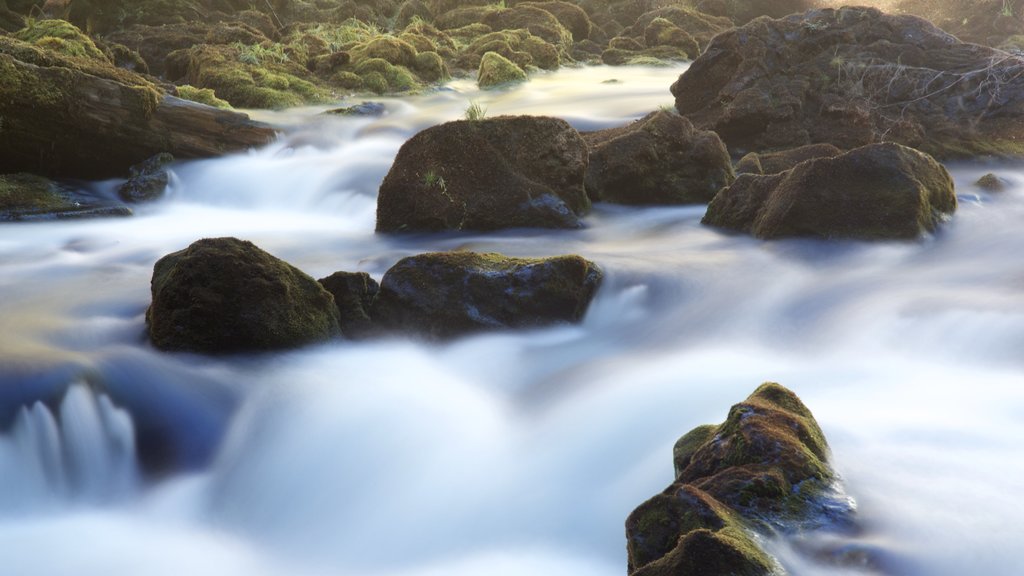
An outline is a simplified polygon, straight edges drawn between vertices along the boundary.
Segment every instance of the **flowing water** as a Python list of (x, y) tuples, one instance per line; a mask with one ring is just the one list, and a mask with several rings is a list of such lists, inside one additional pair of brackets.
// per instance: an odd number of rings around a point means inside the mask
[[(1016, 548), (1024, 539), (1020, 490), (1024, 464), (1024, 167), (975, 163), (951, 166), (962, 202), (956, 216), (931, 237), (912, 242), (757, 241), (700, 226), (704, 207), (629, 208), (597, 205), (582, 230), (379, 237), (373, 234), (376, 191), (401, 143), (421, 128), (459, 117), (473, 100), (491, 114), (551, 114), (585, 130), (615, 126), (672, 102), (668, 90), (679, 68), (597, 68), (556, 72), (505, 92), (481, 93), (463, 80), (431, 94), (390, 100), (382, 118), (326, 118), (309, 109), (262, 115), (286, 130), (280, 141), (249, 154), (177, 164), (168, 198), (139, 208), (134, 218), (3, 225), (0, 239), (0, 573), (15, 575), (149, 575), (624, 576), (624, 519), (633, 508), (671, 482), (674, 439), (698, 424), (718, 422), (762, 381), (777, 380), (797, 392), (816, 415), (831, 443), (834, 464), (858, 507), (857, 532), (789, 534), (764, 541), (792, 574), (1014, 575), (1020, 571)], [(406, 254), (462, 248), (529, 257), (578, 252), (602, 265), (607, 278), (582, 325), (478, 336), (438, 345), (399, 338), (370, 342), (336, 342), (283, 353), (221, 358), (156, 352), (145, 340), (144, 317), (153, 262), (200, 237), (243, 237), (319, 278), (338, 270), (367, 271), (376, 278)], [(989, 170), (1009, 180), (1009, 190), (986, 194), (971, 184)], [(109, 197), (118, 182), (90, 184), (89, 193)]]

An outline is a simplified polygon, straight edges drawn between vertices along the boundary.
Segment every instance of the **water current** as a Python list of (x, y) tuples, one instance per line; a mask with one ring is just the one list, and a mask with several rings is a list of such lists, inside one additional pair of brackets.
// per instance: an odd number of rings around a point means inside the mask
[[(792, 574), (1016, 575), (1024, 532), (1024, 225), (1024, 166), (979, 162), (949, 165), (961, 199), (958, 213), (933, 236), (910, 242), (760, 241), (703, 227), (704, 206), (641, 208), (596, 205), (583, 230), (375, 236), (375, 193), (402, 142), (425, 127), (460, 117), (472, 101), (489, 114), (554, 114), (582, 130), (618, 126), (672, 102), (668, 89), (681, 68), (592, 68), (560, 70), (503, 92), (479, 92), (471, 81), (454, 81), (439, 91), (383, 101), (387, 112), (379, 118), (324, 117), (319, 107), (259, 115), (284, 131), (280, 140), (260, 150), (211, 160), (177, 163), (167, 198), (138, 208), (133, 218), (7, 224), (0, 229), (0, 573), (9, 575), (424, 576), (625, 576), (624, 521), (631, 509), (671, 483), (673, 441), (698, 424), (722, 422), (729, 408), (766, 380), (778, 381), (798, 393), (822, 424), (848, 495), (857, 502), (858, 532), (789, 534), (764, 541)], [(531, 257), (578, 252), (604, 268), (607, 278), (582, 325), (484, 335), (434, 345), (402, 338), (355, 343), (340, 341), (283, 353), (222, 357), (161, 353), (146, 342), (144, 317), (154, 261), (205, 236), (245, 238), (319, 279), (337, 270), (366, 271), (378, 279), (400, 257), (433, 250), (468, 249)], [(1004, 192), (983, 192), (972, 182), (991, 171), (1010, 183)], [(91, 195), (112, 196), (117, 181), (82, 184)], [(864, 566), (830, 564), (828, 557), (858, 558), (865, 549), (873, 560)]]

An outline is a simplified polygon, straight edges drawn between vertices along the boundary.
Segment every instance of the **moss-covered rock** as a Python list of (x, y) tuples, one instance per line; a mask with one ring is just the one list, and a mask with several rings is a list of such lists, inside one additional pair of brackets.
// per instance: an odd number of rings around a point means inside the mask
[(86, 58), (109, 61), (106, 56), (89, 37), (71, 23), (61, 19), (49, 19), (47, 20), (31, 21), (26, 27), (11, 34), (15, 38), (30, 43), (38, 47), (54, 51), (67, 56)]
[(156, 347), (164, 350), (209, 353), (248, 352), (290, 348), (323, 341), (340, 335), (338, 310), (331, 295), (314, 279), (249, 242), (231, 238), (201, 239), (185, 249), (165, 256), (155, 263), (152, 281), (152, 303), (145, 315), (151, 340)]
[(495, 52), (486, 52), (481, 60), (477, 76), (477, 83), (480, 88), (487, 89), (524, 81), (528, 78), (524, 70), (513, 62)]
[(213, 90), (208, 88), (197, 88), (187, 84), (176, 87), (177, 94), (180, 98), (221, 109), (231, 109), (230, 103), (225, 100), (218, 98)]
[(835, 474), (828, 462), (828, 445), (812, 414), (793, 392), (775, 383), (763, 383), (743, 402), (732, 407), (724, 424), (698, 427), (678, 440), (674, 450), (676, 480), (665, 490), (638, 507), (626, 521), (628, 572), (633, 576), (674, 576), (696, 574), (703, 576), (767, 576), (778, 572), (778, 563), (759, 548), (751, 532), (768, 526), (785, 531), (815, 529), (850, 521), (853, 511), (850, 502), (838, 496)]
[(745, 232), (764, 239), (800, 236), (814, 236), (826, 238), (909, 239), (934, 230), (938, 223), (955, 211), (957, 203), (952, 180), (945, 168), (926, 154), (895, 143), (867, 145), (835, 157), (808, 160), (787, 171), (772, 175), (741, 174), (731, 186), (720, 191), (712, 201), (702, 222), (709, 225)]
[(843, 152), (833, 144), (822, 143), (820, 144), (811, 144), (791, 149), (774, 152), (759, 153), (751, 152), (742, 157), (736, 166), (736, 173), (769, 174), (776, 174), (793, 168), (796, 164), (810, 159), (835, 157)]
[(593, 27), (592, 23), (586, 12), (576, 4), (562, 0), (549, 0), (540, 2), (518, 2), (517, 6), (540, 8), (552, 14), (571, 34), (574, 42), (579, 42), (590, 38)]
[(672, 31), (677, 28), (695, 41), (698, 49), (687, 46), (687, 51), (691, 57), (696, 57), (709, 43), (713, 37), (734, 27), (733, 22), (727, 18), (713, 16), (694, 8), (677, 5), (671, 5), (651, 10), (638, 17), (635, 23), (623, 30), (621, 34), (644, 40), (645, 45), (651, 46), (663, 44), (667, 42), (671, 45), (678, 45), (685, 36), (674, 38), (680, 33)]
[(206, 42), (209, 24), (194, 22), (193, 23), (171, 24), (160, 26), (136, 25), (112, 32), (104, 36), (107, 42), (120, 44), (139, 54), (145, 62), (150, 73), (161, 76), (167, 72), (167, 78), (172, 81), (180, 80), (186, 72), (183, 67), (168, 73), (166, 62), (170, 54), (180, 50), (185, 50)]
[(317, 281), (332, 294), (339, 313), (339, 321), (342, 332), (347, 338), (359, 338), (372, 334), (374, 330), (370, 315), (371, 306), (376, 297), (379, 290), (379, 284), (367, 274), (362, 272), (356, 273), (339, 271)]
[(478, 36), (462, 51), (457, 60), (457, 64), (460, 68), (478, 70), (484, 54), (491, 52), (497, 53), (524, 70), (531, 66), (548, 70), (558, 69), (561, 61), (559, 51), (552, 45), (523, 29), (491, 32)]
[(587, 191), (592, 200), (626, 204), (677, 204), (709, 202), (721, 188), (730, 184), (734, 178), (730, 157), (721, 140), (712, 132), (695, 130), (689, 121), (672, 112), (660, 110), (626, 126), (584, 134), (590, 153), (585, 182)]
[(18, 173), (0, 175), (0, 221), (28, 221), (106, 216), (130, 216), (132, 211), (122, 206), (98, 204), (94, 202), (87, 202), (74, 194), (72, 190), (46, 178), (30, 174)]
[(664, 18), (656, 18), (644, 29), (644, 39), (647, 47), (667, 46), (682, 49), (689, 57), (696, 57), (699, 53), (699, 47), (697, 41), (687, 32), (683, 30), (670, 21)]
[(547, 258), (513, 258), (491, 253), (448, 252), (423, 254), (402, 259), (385, 273), (372, 309), (373, 319), (382, 330), (417, 334), (432, 338), (447, 338), (485, 330), (533, 327), (580, 322), (602, 279), (602, 272), (591, 262), (578, 256), (562, 256)]
[(511, 8), (495, 10), (486, 14), (481, 21), (495, 30), (510, 30), (523, 29), (553, 45), (560, 50), (567, 52), (571, 49), (573, 38), (572, 34), (560, 23), (556, 17), (546, 10), (534, 6), (524, 5), (517, 5)]
[(583, 187), (584, 172), (587, 164), (586, 144), (577, 132), (563, 120), (544, 117), (514, 116), (450, 122), (429, 128), (415, 135), (402, 146), (391, 169), (381, 185), (378, 197), (377, 230), (383, 232), (455, 230), (490, 230), (515, 227), (571, 228), (580, 226), (580, 219), (591, 207)]

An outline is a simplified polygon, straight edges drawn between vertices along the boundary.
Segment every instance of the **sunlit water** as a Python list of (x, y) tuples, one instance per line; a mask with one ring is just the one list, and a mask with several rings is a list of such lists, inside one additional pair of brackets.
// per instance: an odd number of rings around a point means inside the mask
[[(498, 113), (553, 114), (584, 130), (619, 125), (672, 101), (667, 89), (680, 70), (593, 68), (555, 73), (506, 92), (480, 93), (467, 81), (418, 97), (384, 99), (389, 113), (380, 118), (325, 118), (312, 109), (262, 115), (287, 130), (280, 142), (246, 155), (178, 164), (168, 199), (138, 209), (135, 218), (0, 226), (0, 573), (16, 575), (155, 575), (624, 576), (624, 518), (638, 504), (671, 482), (674, 439), (698, 424), (718, 422), (763, 380), (776, 380), (796, 391), (815, 413), (831, 444), (834, 462), (858, 508), (859, 533), (790, 535), (765, 542), (794, 574), (864, 574), (821, 561), (821, 549), (871, 550), (885, 573), (914, 575), (1019, 575), (1018, 545), (1024, 538), (1020, 492), (1024, 463), (1024, 168), (977, 164), (951, 166), (962, 201), (957, 214), (937, 235), (914, 242), (757, 241), (700, 226), (704, 207), (631, 208), (597, 205), (582, 230), (379, 237), (373, 234), (376, 190), (401, 143), (421, 128), (459, 117), (472, 100)], [(607, 279), (581, 326), (475, 336), (439, 346), (403, 339), (360, 343), (336, 342), (291, 352), (223, 358), (157, 352), (144, 340), (151, 268), (159, 257), (205, 236), (246, 238), (318, 278), (338, 270), (365, 271), (378, 278), (400, 257), (426, 251), (462, 248), (535, 256), (578, 252), (602, 265)], [(146, 479), (132, 455), (137, 442), (165, 450), (140, 459), (164, 464), (162, 476)], [(989, 170), (1011, 182), (1004, 193), (983, 193), (971, 184)], [(96, 194), (111, 194), (116, 181), (95, 186)]]

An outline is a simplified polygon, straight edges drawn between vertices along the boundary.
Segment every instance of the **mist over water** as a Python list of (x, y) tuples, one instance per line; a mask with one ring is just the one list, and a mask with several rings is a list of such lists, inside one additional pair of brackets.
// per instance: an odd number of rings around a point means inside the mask
[[(672, 481), (672, 444), (699, 423), (717, 423), (764, 380), (776, 380), (800, 394), (826, 433), (847, 494), (857, 501), (859, 533), (807, 533), (767, 540), (791, 574), (1015, 575), (1019, 572), (1016, 548), (1024, 538), (1019, 482), (1024, 473), (1024, 168), (977, 163), (950, 165), (962, 203), (954, 218), (931, 237), (912, 242), (759, 241), (700, 226), (705, 207), (630, 208), (598, 204), (581, 231), (532, 230), (378, 238), (374, 232), (376, 190), (403, 141), (424, 127), (460, 117), (472, 100), (489, 114), (554, 114), (585, 130), (621, 125), (672, 101), (667, 90), (680, 68), (595, 68), (550, 73), (506, 92), (482, 93), (463, 80), (422, 96), (382, 100), (388, 112), (380, 118), (326, 118), (309, 109), (259, 115), (285, 128), (279, 142), (243, 155), (177, 164), (168, 198), (139, 208), (134, 218), (0, 226), (0, 545), (4, 574), (310, 575), (458, 576), (465, 575), (623, 576), (626, 569), (623, 522), (630, 511)], [(342, 269), (380, 275), (401, 257), (432, 250), (468, 249), (528, 257), (578, 252), (602, 266), (607, 278), (582, 325), (474, 336), (439, 345), (398, 338), (371, 342), (335, 342), (284, 353), (219, 357), (155, 352), (146, 340), (144, 318), (153, 263), (160, 257), (211, 235), (245, 238), (317, 278)], [(822, 550), (868, 550), (880, 565), (859, 570), (829, 564)], [(1005, 192), (985, 193), (971, 183), (991, 171), (1011, 182)], [(139, 476), (143, 462), (163, 471), (156, 479)], [(131, 458), (136, 442), (163, 450)]]

